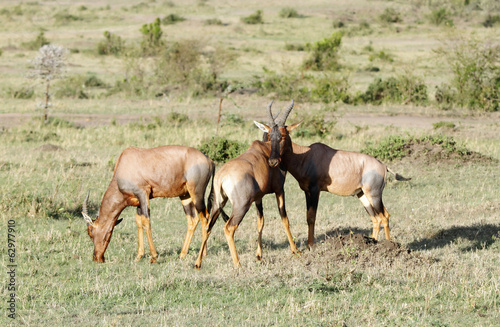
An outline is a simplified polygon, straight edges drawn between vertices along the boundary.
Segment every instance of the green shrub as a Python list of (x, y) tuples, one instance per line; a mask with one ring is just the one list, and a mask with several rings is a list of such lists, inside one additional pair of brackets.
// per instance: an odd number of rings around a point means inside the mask
[(466, 106), (472, 109), (480, 109), (486, 111), (498, 111), (500, 108), (499, 100), (500, 96), (500, 45), (493, 45), (488, 41), (482, 41), (475, 38), (467, 39), (459, 38), (447, 41), (437, 52), (443, 56), (451, 67), (454, 77), (453, 76), (452, 87), (457, 91), (457, 97), (456, 102), (462, 106)]
[(261, 10), (257, 10), (256, 12), (246, 17), (242, 17), (241, 20), (243, 22), (246, 24), (263, 24), (263, 11)]
[(310, 97), (310, 92), (308, 87), (306, 86), (308, 77), (298, 73), (279, 74), (271, 70), (264, 68), (264, 76), (254, 76), (254, 80), (251, 85), (259, 90), (259, 94), (264, 95), (271, 93), (275, 93), (278, 98), (282, 100), (294, 98), (297, 101), (304, 101)]
[(225, 125), (241, 126), (242, 125), (246, 122), (245, 121), (240, 114), (225, 114), (224, 117), (223, 121)]
[(349, 103), (351, 98), (348, 92), (348, 80), (344, 77), (338, 77), (331, 73), (325, 73), (318, 77), (313, 75), (298, 73), (288, 73), (280, 74), (264, 68), (264, 76), (259, 77), (255, 76), (251, 86), (258, 88), (259, 94), (264, 95), (273, 93), (281, 100), (293, 99), (303, 102), (320, 102), (327, 103), (341, 101)]
[(221, 20), (216, 18), (211, 18), (213, 19), (209, 19), (205, 20), (205, 25), (224, 25), (222, 21)]
[(449, 14), (447, 10), (444, 8), (440, 8), (435, 10), (434, 10), (428, 15), (428, 19), (431, 24), (438, 26), (440, 25), (453, 26), (453, 20), (449, 18)]
[(439, 104), (440, 108), (444, 110), (448, 110), (452, 108), (453, 103), (456, 103), (457, 93), (449, 84), (443, 84), (439, 86), (436, 86), (435, 97), (436, 102)]
[(306, 46), (304, 44), (290, 43), (286, 43), (285, 46), (285, 50), (290, 51), (304, 51), (306, 50)]
[(108, 31), (105, 31), (104, 34), (105, 40), (99, 42), (97, 46), (97, 51), (99, 55), (117, 55), (121, 54), (124, 49), (124, 43), (121, 37), (113, 34)]
[(299, 18), (302, 16), (300, 15), (299, 15), (296, 9), (289, 7), (285, 7), (280, 10), (279, 15), (282, 18)]
[(328, 70), (332, 71), (340, 68), (338, 61), (338, 56), (337, 54), (340, 48), (342, 40), (342, 32), (334, 32), (330, 37), (316, 42), (313, 44), (308, 44), (308, 50), (310, 53), (308, 57), (304, 60), (303, 66), (305, 69), (309, 69), (317, 71)]
[(22, 44), (23, 47), (29, 50), (37, 50), (41, 48), (42, 46), (50, 44), (50, 42), (45, 36), (44, 31), (40, 31), (35, 40), (23, 43)]
[(183, 22), (181, 21), (187, 20), (185, 18), (176, 14), (170, 14), (166, 16), (160, 22), (165, 25), (170, 25), (174, 24), (178, 22)]
[(30, 86), (25, 86), (15, 89), (11, 87), (7, 88), (6, 95), (11, 98), (16, 99), (29, 99), (33, 98), (34, 94), (34, 88)]
[(298, 129), (295, 130), (294, 135), (296, 137), (305, 137), (310, 138), (315, 136), (319, 136), (320, 138), (324, 138), (328, 135), (333, 133), (335, 126), (337, 122), (335, 119), (331, 120), (327, 120), (324, 113), (320, 113), (315, 115), (307, 115), (299, 116), (302, 122)]
[(143, 37), (141, 44), (142, 53), (146, 56), (155, 55), (159, 53), (164, 44), (163, 38), (162, 40), (163, 32), (161, 28), (161, 23), (160, 18), (156, 18), (154, 22), (149, 24), (145, 24), (141, 27), (140, 32), (142, 33)]
[(486, 18), (482, 24), (485, 27), (493, 27), (497, 25), (500, 25), (500, 15), (494, 15), (488, 14)]
[(383, 12), (379, 17), (379, 18), (382, 22), (389, 23), (397, 23), (402, 22), (402, 20), (399, 12), (393, 8), (386, 8)]
[(61, 25), (69, 24), (70, 23), (76, 21), (82, 21), (83, 19), (82, 17), (73, 15), (69, 13), (68, 12), (67, 10), (63, 10), (59, 12), (58, 12), (53, 16), (56, 22), (56, 24)]
[(397, 78), (395, 77), (389, 77), (388, 79), (384, 80), (377, 78), (369, 85), (367, 90), (362, 94), (360, 95), (360, 99), (365, 103), (370, 103), (378, 105), (385, 102), (406, 103), (424, 104), (428, 99), (427, 92), (427, 87), (420, 79), (410, 75), (402, 75)]
[(194, 96), (205, 94), (213, 91), (220, 92), (226, 89), (229, 84), (227, 81), (221, 81), (219, 77), (223, 70), (234, 58), (234, 54), (221, 47), (216, 46), (214, 51), (202, 51), (202, 44), (194, 40), (181, 40), (170, 44), (162, 53), (155, 63), (155, 77), (157, 85), (163, 85), (163, 89), (168, 89), (173, 86), (178, 87), (180, 84)]
[(385, 52), (385, 51), (382, 50), (376, 53), (371, 53), (369, 56), (369, 61), (373, 61), (377, 59), (382, 60), (380, 61), (392, 62), (394, 61), (393, 56), (390, 54)]
[(440, 129), (442, 128), (453, 129), (457, 126), (452, 122), (446, 121), (440, 121), (436, 123), (431, 124), (433, 125), (433, 129)]
[(87, 99), (91, 97), (89, 88), (106, 88), (109, 86), (101, 80), (96, 76), (92, 74), (84, 75), (83, 73), (78, 75), (74, 75), (67, 78), (58, 82), (55, 86), (56, 89), (55, 94), (58, 97), (62, 97), (83, 99)]
[(397, 159), (401, 159), (409, 154), (410, 145), (408, 139), (400, 136), (390, 136), (380, 141), (376, 146), (372, 142), (368, 142), (367, 146), (360, 151), (376, 158), (383, 161), (391, 161)]
[(348, 90), (349, 88), (349, 84), (347, 78), (343, 76), (339, 78), (332, 74), (323, 74), (325, 75), (313, 79), (314, 85), (311, 90), (311, 100), (315, 101), (315, 102), (319, 101), (324, 103), (328, 103), (340, 101), (347, 103), (351, 103), (351, 97)]
[(177, 125), (187, 123), (185, 122), (189, 122), (189, 118), (188, 115), (181, 113), (176, 112), (172, 112), (168, 114), (166, 118), (168, 122), (173, 123)]
[(236, 157), (242, 153), (248, 148), (247, 144), (236, 141), (229, 140), (223, 137), (216, 136), (204, 140), (198, 148), (199, 150), (214, 161), (219, 163), (223, 163), (231, 159)]

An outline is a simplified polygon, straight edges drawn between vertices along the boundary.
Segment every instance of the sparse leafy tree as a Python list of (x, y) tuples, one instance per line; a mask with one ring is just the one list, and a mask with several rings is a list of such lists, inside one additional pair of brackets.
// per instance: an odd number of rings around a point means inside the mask
[(48, 123), (48, 112), (50, 105), (50, 85), (52, 80), (59, 78), (62, 76), (65, 65), (65, 58), (67, 51), (64, 47), (49, 44), (43, 46), (39, 49), (38, 54), (35, 59), (31, 61), (32, 67), (29, 73), (29, 77), (42, 80), (45, 85), (45, 92), (44, 101), (40, 106), (43, 110), (45, 123)]

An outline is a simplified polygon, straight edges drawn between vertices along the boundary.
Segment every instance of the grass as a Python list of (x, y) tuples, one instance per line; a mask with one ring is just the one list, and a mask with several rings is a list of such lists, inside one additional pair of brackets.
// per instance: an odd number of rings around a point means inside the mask
[[(8, 220), (16, 220), (16, 321), (11, 321), (2, 305), (0, 325), (25, 326), (65, 325), (130, 326), (145, 324), (168, 326), (202, 325), (351, 326), (495, 326), (500, 319), (498, 282), (500, 235), (497, 161), (396, 159), (384, 162), (411, 182), (387, 181), (383, 200), (391, 216), (391, 237), (412, 252), (406, 257), (387, 255), (362, 262), (355, 249), (345, 249), (352, 259), (343, 263), (328, 255), (328, 241), (338, 233), (370, 235), (372, 223), (358, 199), (322, 193), (317, 215), (315, 251), (306, 250), (305, 196), (291, 175), (286, 182), (286, 204), (293, 236), (303, 255), (291, 256), (273, 195), (264, 198), (264, 263), (255, 262), (256, 238), (255, 209), (251, 209), (236, 232), (236, 245), (243, 268), (234, 270), (220, 220), (214, 227), (201, 271), (193, 270), (202, 235), (198, 228), (186, 259), (177, 259), (186, 230), (185, 216), (179, 199), (155, 199), (151, 201), (153, 237), (160, 256), (157, 265), (150, 264), (147, 246), (145, 258), (136, 264), (137, 238), (134, 207), (122, 212), (123, 223), (115, 229), (106, 255), (107, 263), (99, 265), (92, 262), (92, 248), (80, 211), (87, 189), (91, 190), (89, 210), (94, 218), (120, 152), (128, 146), (152, 147), (171, 143), (199, 147), (214, 136), (247, 144), (263, 136), (251, 121), (266, 121), (265, 107), (276, 94), (252, 93), (247, 84), (266, 67), (277, 73), (296, 72), (308, 53), (284, 46), (318, 42), (338, 30), (332, 22), (346, 21), (339, 56), (342, 76), (348, 76), (351, 90), (364, 92), (376, 77), (384, 80), (408, 70), (425, 81), (429, 91), (451, 79), (453, 73), (435, 58), (434, 50), (451, 29), (428, 23), (429, 8), (406, 2), (387, 2), (398, 12), (399, 22), (385, 23), (378, 20), (387, 7), (367, 1), (338, 2), (333, 13), (329, 1), (286, 2), (300, 15), (300, 19), (283, 19), (276, 4), (261, 1), (228, 6), (219, 1), (153, 2), (136, 3), (128, 0), (108, 5), (90, 1), (77, 4), (2, 3), (0, 7), (1, 31), (0, 130), (0, 231), (5, 235)], [(181, 23), (163, 26), (168, 41), (181, 41), (185, 35), (202, 35), (209, 47), (219, 44), (237, 53), (237, 61), (222, 72), (221, 78), (243, 84), (241, 92), (194, 98), (176, 89), (160, 97), (100, 96), (100, 92), (85, 86), (89, 99), (54, 98), (49, 125), (42, 124), (35, 109), (43, 90), (25, 79), (27, 63), (36, 53), (23, 47), (42, 33), (47, 40), (74, 50), (69, 58), (68, 75), (80, 77), (76, 82), (84, 85), (88, 76), (108, 86), (125, 77), (128, 59), (118, 56), (98, 56), (95, 49), (105, 30), (123, 39), (126, 44), (141, 42), (140, 27), (158, 17), (158, 11), (187, 19)], [(288, 122), (305, 121), (313, 131), (292, 136), (295, 142), (304, 145), (319, 141), (339, 149), (358, 151), (370, 145), (385, 145), (389, 134), (404, 139), (452, 140), (465, 148), (500, 161), (499, 113), (475, 113), (455, 106), (444, 112), (432, 104), (420, 106), (395, 104), (379, 106), (307, 103), (296, 100), (296, 106)], [(455, 15), (450, 8), (446, 11), (459, 33), (474, 33), (494, 42), (498, 37), (495, 29), (482, 26), (484, 11), (473, 11)], [(436, 119), (428, 128), (391, 124), (391, 116)], [(388, 117), (383, 125), (367, 119), (355, 126), (347, 121), (349, 116)], [(264, 13), (263, 24), (244, 24), (240, 19), (260, 10)], [(223, 122), (218, 130), (216, 124), (220, 96), (226, 97), (222, 105)], [(0, 269), (7, 272), (7, 242), (3, 243)], [(365, 71), (374, 52), (380, 72)], [(33, 96), (14, 98), (14, 92), (34, 88)], [(0, 298), (5, 302), (10, 293), (5, 286), (0, 289)], [(273, 105), (280, 109), (290, 102), (288, 98)], [(224, 24), (205, 22), (223, 17)], [(390, 60), (373, 50), (384, 49)], [(357, 29), (365, 22), (370, 21), (369, 28)], [(3, 272), (0, 280), (6, 285), (7, 275)]]

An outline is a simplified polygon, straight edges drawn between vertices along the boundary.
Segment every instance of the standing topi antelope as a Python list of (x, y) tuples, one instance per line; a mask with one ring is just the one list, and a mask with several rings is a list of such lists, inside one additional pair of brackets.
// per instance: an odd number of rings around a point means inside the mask
[[(210, 216), (207, 232), (203, 235), (203, 239), (199, 254), (195, 264), (196, 269), (201, 267), (202, 255), (206, 250), (206, 244), (212, 228), (221, 213), (226, 222), (224, 232), (235, 267), (239, 267), (240, 265), (234, 241), (234, 233), (253, 202), (256, 204), (258, 217), (258, 246), (256, 255), (258, 260), (262, 260), (262, 231), (264, 224), (262, 201), (263, 196), (270, 193), (275, 193), (279, 210), (292, 253), (297, 253), (297, 249), (290, 231), (288, 218), (285, 207), (285, 200), (284, 185), (286, 172), (280, 165), (282, 157), (287, 151), (291, 151), (291, 141), (288, 133), (299, 125), (285, 126), (286, 119), (293, 107), (293, 100), (291, 105), (274, 121), (271, 110), (272, 102), (267, 107), (271, 123), (269, 126), (255, 122), (257, 126), (269, 134), (269, 142), (254, 141), (246, 152), (224, 164), (215, 175), (213, 182), (213, 205)], [(233, 209), (230, 218), (222, 210), (228, 199), (232, 204)]]
[[(291, 142), (292, 151), (287, 151), (282, 158), (282, 163), (284, 167), (298, 182), (301, 189), (305, 192), (307, 208), (308, 238), (308, 249), (314, 245), (314, 229), (320, 192), (324, 191), (343, 196), (357, 196), (370, 216), (373, 224), (372, 238), (378, 239), (381, 224), (383, 225), (386, 239), (390, 240), (389, 225), (389, 215), (382, 201), (382, 193), (386, 183), (387, 171), (395, 176), (396, 180), (401, 181), (409, 180), (394, 172), (375, 158), (365, 154), (334, 149), (322, 143), (315, 143), (309, 146), (302, 146)], [(270, 135), (264, 133), (264, 140), (270, 140)]]
[(158, 257), (152, 238), (149, 205), (149, 200), (158, 197), (179, 197), (183, 206), (187, 218), (188, 228), (184, 243), (179, 257), (183, 258), (187, 253), (195, 230), (200, 219), (203, 227), (202, 235), (206, 234), (206, 226), (208, 222), (208, 212), (206, 208), (204, 199), (205, 191), (210, 179), (215, 174), (215, 164), (207, 157), (196, 149), (190, 147), (170, 145), (149, 149), (130, 147), (124, 150), (116, 163), (113, 177), (102, 200), (98, 218), (93, 221), (88, 215), (87, 209), (88, 193), (84, 201), (82, 213), (88, 225), (88, 233), (94, 244), (94, 251), (93, 260), (97, 262), (104, 262), (104, 253), (109, 243), (114, 227), (121, 222), (118, 218), (123, 209), (128, 206), (137, 206), (136, 221), (139, 235), (137, 261), (141, 259), (144, 254), (144, 243), (143, 228), (145, 229), (151, 253), (151, 262), (155, 263)]

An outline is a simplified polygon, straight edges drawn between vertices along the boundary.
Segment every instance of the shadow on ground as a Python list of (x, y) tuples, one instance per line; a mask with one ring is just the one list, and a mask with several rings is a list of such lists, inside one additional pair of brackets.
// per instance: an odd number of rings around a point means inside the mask
[(487, 249), (499, 239), (500, 239), (500, 225), (490, 224), (475, 224), (477, 225), (465, 226), (453, 226), (450, 228), (439, 230), (431, 236), (420, 240), (415, 241), (407, 245), (408, 248), (412, 250), (420, 250), (440, 248), (463, 239), (473, 243), (459, 249), (464, 252), (480, 249)]

